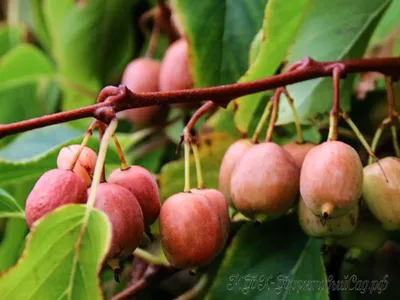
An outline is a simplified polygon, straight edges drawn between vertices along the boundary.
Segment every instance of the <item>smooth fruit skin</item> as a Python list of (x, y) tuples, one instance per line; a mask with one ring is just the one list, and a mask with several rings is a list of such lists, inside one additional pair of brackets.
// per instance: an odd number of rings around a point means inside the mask
[(108, 178), (108, 182), (119, 185), (127, 189), (134, 194), (137, 199), (138, 200), (142, 210), (145, 224), (150, 226), (158, 217), (161, 205), (160, 200), (159, 189), (157, 184), (151, 173), (144, 168), (139, 166), (131, 166), (125, 170), (117, 169), (112, 172)]
[[(155, 92), (159, 91), (158, 79), (161, 65), (158, 61), (148, 58), (138, 58), (129, 63), (125, 69), (122, 77), (121, 84), (125, 85), (133, 92), (140, 93), (151, 92)], [(131, 109), (121, 112), (121, 115), (125, 117), (135, 124), (142, 126), (148, 125), (153, 118), (160, 110), (160, 106), (151, 106), (147, 107)]]
[(44, 173), (38, 180), (26, 200), (25, 215), (27, 224), (30, 229), (35, 221), (43, 217), (57, 208), (63, 205), (85, 203), (87, 199), (86, 188), (87, 188), (85, 183), (78, 175), (71, 171), (57, 169), (53, 169)]
[[(385, 229), (392, 230), (400, 229), (400, 159), (393, 157), (386, 157), (364, 168), (363, 198), (369, 210), (383, 225)], [(383, 168), (384, 174), (382, 171)]]
[[(144, 224), (143, 215), (139, 204), (135, 196), (128, 190), (118, 185), (104, 182), (99, 185), (97, 190), (95, 203), (94, 207), (102, 211), (107, 215), (112, 226), (112, 238), (110, 248), (108, 253), (108, 257), (127, 256), (131, 254), (140, 244), (144, 231)], [(88, 189), (87, 194), (90, 195), (90, 189)]]
[(219, 172), (218, 188), (222, 193), (227, 201), (229, 205), (233, 205), (231, 197), (230, 185), (232, 173), (237, 163), (248, 149), (250, 149), (253, 145), (250, 141), (245, 139), (241, 139), (232, 144), (226, 151), (222, 160)]
[(300, 182), (300, 193), (306, 204), (316, 216), (324, 216), (338, 217), (349, 213), (358, 203), (362, 192), (363, 176), (363, 169), (361, 161), (358, 154), (351, 146), (339, 141), (328, 141), (316, 146), (309, 151), (306, 156), (301, 169)]
[(196, 194), (196, 193), (200, 194), (204, 196), (208, 199), (208, 203), (214, 210), (217, 215), (219, 220), (220, 226), (223, 236), (223, 243), (224, 245), (229, 235), (230, 220), (229, 215), (229, 209), (226, 200), (224, 196), (220, 191), (213, 189), (191, 189), (190, 191)]
[(168, 198), (162, 206), (159, 219), (161, 242), (165, 256), (172, 266), (179, 268), (187, 268), (201, 265), (205, 265), (211, 262), (222, 247), (223, 239), (223, 234), (220, 229), (220, 222), (216, 213), (206, 197), (200, 194), (187, 192), (181, 192)]
[(359, 210), (358, 205), (353, 208), (348, 214), (335, 218), (328, 218), (325, 224), (322, 224), (320, 217), (313, 214), (311, 210), (307, 207), (302, 198), (300, 197), (298, 206), (298, 210), (299, 222), (301, 227), (306, 234), (313, 237), (344, 237), (349, 235), (353, 233), (356, 229), (358, 224)]
[(237, 164), (232, 174), (231, 183), (230, 187), (233, 204), (242, 214), (251, 218), (259, 214), (263, 215), (274, 216), (285, 213), (296, 202), (298, 194), (300, 169), (288, 152), (278, 145), (274, 143), (263, 143), (254, 146), (248, 150), (244, 154)]
[(295, 161), (297, 165), (301, 168), (304, 161), (306, 155), (312, 148), (316, 146), (316, 145), (312, 143), (308, 143), (308, 142), (300, 144), (296, 142), (290, 142), (284, 145), (283, 144), (283, 148), (291, 154)]
[[(189, 48), (187, 40), (183, 38), (181, 38), (170, 45), (165, 53), (161, 66), (159, 80), (159, 85), (160, 91), (168, 91), (188, 89), (193, 88), (193, 83), (192, 76), (190, 72), (189, 59)], [(190, 109), (198, 105), (198, 103), (179, 103), (171, 106), (181, 108), (186, 108)]]
[[(72, 171), (79, 176), (86, 182), (87, 186), (91, 185), (92, 178), (97, 159), (97, 154), (90, 148), (84, 147)], [(80, 145), (74, 144), (75, 145), (70, 145), (61, 149), (58, 155), (57, 160), (57, 168), (67, 170), (69, 169), (74, 158), (80, 147)]]

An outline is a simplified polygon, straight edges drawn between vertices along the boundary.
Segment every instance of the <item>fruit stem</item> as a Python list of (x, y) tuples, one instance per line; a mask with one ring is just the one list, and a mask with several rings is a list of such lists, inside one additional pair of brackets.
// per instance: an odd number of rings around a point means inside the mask
[(208, 281), (208, 277), (205, 273), (196, 284), (190, 289), (183, 294), (176, 298), (175, 300), (188, 300), (197, 299), (198, 297), (206, 286)]
[(369, 155), (372, 159), (376, 160), (377, 158), (373, 151), (371, 147), (366, 140), (363, 135), (352, 120), (351, 119), (344, 111), (340, 111), (340, 115), (347, 123), (353, 131), (365, 149)]
[(268, 118), (271, 112), (273, 101), (269, 100), (259, 121), (256, 128), (251, 140), (252, 143), (257, 143), (260, 133)]
[(114, 134), (113, 133), (112, 138), (117, 150), (121, 164), (121, 170), (127, 170), (129, 167), (126, 162), (126, 160), (120, 144), (116, 135)]
[(86, 131), (86, 132), (78, 150), (75, 155), (70, 165), (69, 170), (73, 170), (81, 154), (81, 153), (87, 144), (89, 140), (93, 133), (93, 130), (99, 126), (99, 121), (96, 120), (92, 122)]
[(87, 209), (89, 210), (93, 209), (95, 202), (97, 190), (99, 184), (101, 179), (104, 168), (104, 164), (108, 146), (110, 140), (116, 129), (118, 125), (118, 121), (117, 118), (113, 118), (107, 127), (101, 140), (97, 159), (96, 163), (90, 192), (87, 203)]
[(277, 88), (273, 96), (273, 108), (271, 118), (269, 124), (265, 142), (271, 142), (272, 138), (273, 131), (274, 129), (278, 114), (279, 104), (280, 96), (282, 92), (282, 88)]
[(297, 142), (300, 144), (304, 143), (304, 139), (301, 126), (300, 120), (295, 107), (294, 105), (294, 101), (291, 97), (289, 93), (286, 88), (287, 87), (283, 87), (283, 92), (285, 96), (292, 111), (294, 122), (296, 127), (297, 137)]
[[(389, 118), (385, 118), (378, 127), (373, 138), (371, 148), (374, 153), (376, 152), (376, 149), (385, 127), (391, 123), (391, 119)], [(368, 164), (372, 164), (373, 162), (373, 157), (370, 156), (368, 162)]]
[(200, 158), (198, 147), (195, 142), (191, 144), (195, 161), (196, 170), (197, 176), (197, 186), (199, 189), (203, 189), (204, 187), (204, 183), (202, 173)]
[[(99, 125), (99, 135), (100, 145), (101, 143), (101, 142), (103, 138), (105, 130), (105, 124), (101, 123)], [(103, 163), (101, 177), (101, 182), (105, 182), (106, 181), (105, 174), (105, 166)]]
[(145, 56), (149, 58), (152, 58), (157, 47), (159, 37), (160, 33), (160, 18), (157, 13), (156, 13), (154, 17), (154, 21), (152, 30), (148, 46), (146, 50)]
[(156, 256), (140, 248), (136, 248), (133, 253), (133, 255), (153, 265), (165, 265), (165, 262)]
[(398, 140), (397, 135), (397, 130), (395, 125), (393, 124), (391, 125), (391, 129), (393, 144), (393, 148), (394, 146), (395, 153), (397, 157), (400, 157), (400, 149)]
[(343, 70), (343, 66), (339, 65), (333, 67), (332, 77), (333, 81), (333, 104), (332, 108), (330, 112), (330, 124), (328, 137), (328, 141), (333, 141), (337, 140), (338, 136), (338, 122), (340, 106), (340, 80)]
[(184, 159), (185, 177), (184, 192), (189, 192), (190, 190), (190, 146), (189, 141), (185, 140), (184, 143)]

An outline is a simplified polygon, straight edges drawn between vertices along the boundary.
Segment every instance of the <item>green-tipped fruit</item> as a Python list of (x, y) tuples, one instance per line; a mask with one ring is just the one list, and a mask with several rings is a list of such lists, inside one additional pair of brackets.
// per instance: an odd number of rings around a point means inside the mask
[(384, 228), (391, 230), (400, 229), (400, 159), (393, 157), (387, 157), (385, 158), (365, 167), (364, 170), (363, 197), (365, 203), (372, 214), (383, 224)]
[(338, 141), (328, 141), (312, 148), (307, 154), (302, 166), (300, 178), (300, 192), (305, 203), (315, 215), (323, 217), (338, 217), (349, 213), (358, 203), (361, 195), (363, 180), (363, 169), (361, 161), (358, 154), (353, 148), (346, 144)]
[(353, 233), (356, 229), (358, 222), (359, 211), (359, 207), (355, 206), (348, 214), (335, 218), (329, 218), (325, 220), (325, 224), (321, 221), (321, 217), (314, 215), (310, 209), (306, 205), (301, 197), (300, 198), (298, 209), (299, 222), (301, 227), (306, 234), (313, 237), (342, 237), (347, 236)]

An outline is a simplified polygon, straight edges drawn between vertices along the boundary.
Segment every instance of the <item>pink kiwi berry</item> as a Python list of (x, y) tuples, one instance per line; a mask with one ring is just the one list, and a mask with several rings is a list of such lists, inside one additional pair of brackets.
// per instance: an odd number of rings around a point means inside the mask
[(297, 165), (301, 168), (306, 155), (312, 148), (316, 146), (315, 144), (307, 142), (304, 143), (290, 142), (284, 145), (283, 144), (283, 148), (291, 154), (295, 161)]
[(139, 202), (143, 213), (145, 225), (151, 225), (157, 219), (160, 211), (160, 200), (159, 189), (157, 184), (151, 173), (144, 168), (139, 166), (131, 166), (125, 170), (117, 169), (112, 172), (108, 178), (108, 182), (119, 185), (127, 189), (132, 193), (133, 193)]
[(393, 157), (386, 157), (364, 168), (363, 199), (371, 213), (382, 223), (384, 228), (390, 230), (396, 230), (400, 229), (400, 159)]
[[(144, 231), (144, 224), (143, 215), (139, 204), (135, 196), (128, 190), (118, 185), (104, 182), (99, 184), (94, 207), (102, 211), (107, 215), (112, 226), (112, 239), (110, 248), (108, 253), (108, 257), (126, 256), (132, 253), (136, 247), (138, 247), (141, 241)], [(90, 188), (86, 193), (90, 194)]]
[[(97, 158), (97, 154), (91, 149), (87, 147), (84, 147), (72, 171), (79, 176), (86, 182), (87, 186), (90, 186), (92, 179), (92, 177), (96, 163)], [(79, 149), (80, 149), (81, 145), (74, 144), (76, 145), (70, 145), (61, 149), (58, 155), (57, 160), (57, 168), (67, 170), (69, 169), (74, 158)]]
[[(160, 62), (149, 58), (138, 58), (128, 64), (124, 71), (121, 83), (129, 88), (133, 92), (139, 93), (150, 92), (155, 92), (159, 91), (158, 80), (160, 69)], [(134, 108), (121, 112), (121, 115), (125, 117), (135, 124), (142, 126), (149, 124), (160, 110), (160, 106), (148, 106), (150, 107)]]
[(358, 203), (361, 195), (363, 182), (363, 167), (359, 155), (351, 146), (339, 141), (329, 141), (316, 146), (309, 151), (306, 156), (302, 166), (300, 180), (300, 192), (305, 203), (315, 215), (323, 217), (338, 217), (349, 213)]
[(195, 194), (200, 194), (204, 196), (208, 199), (208, 204), (213, 207), (214, 211), (217, 215), (219, 220), (221, 229), (223, 234), (223, 243), (225, 243), (228, 237), (229, 233), (230, 222), (228, 205), (224, 196), (220, 191), (213, 189), (192, 189), (191, 192)]
[(286, 213), (288, 209), (292, 207), (297, 199), (299, 184), (300, 169), (299, 168), (290, 154), (280, 146), (274, 143), (269, 142), (256, 145), (247, 150), (237, 164), (232, 174), (230, 189), (233, 203), (236, 208), (244, 215), (250, 217), (257, 217), (258, 215), (275, 216)]
[(34, 222), (43, 217), (62, 205), (85, 203), (87, 199), (86, 189), (86, 185), (82, 178), (73, 172), (72, 171), (57, 169), (53, 169), (44, 173), (38, 180), (27, 198), (25, 210), (26, 221), (29, 227), (31, 228)]
[(225, 197), (229, 205), (233, 205), (232, 203), (230, 185), (231, 181), (232, 173), (237, 163), (248, 149), (250, 149), (253, 145), (250, 141), (245, 139), (241, 139), (232, 144), (226, 151), (222, 160), (219, 172), (218, 187), (219, 189)]
[[(193, 88), (193, 82), (189, 64), (189, 48), (187, 40), (183, 38), (181, 38), (170, 45), (165, 54), (161, 66), (159, 80), (159, 85), (160, 91), (168, 91), (188, 89)], [(192, 108), (198, 104), (191, 103), (180, 103), (172, 105), (175, 107), (182, 108)]]
[(221, 225), (218, 214), (216, 212), (214, 206), (210, 205), (209, 200), (202, 194), (186, 192), (182, 192), (169, 197), (161, 207), (159, 222), (162, 247), (166, 257), (172, 266), (179, 268), (187, 268), (196, 266), (209, 264), (215, 257), (223, 245), (224, 241), (224, 234), (221, 229)]

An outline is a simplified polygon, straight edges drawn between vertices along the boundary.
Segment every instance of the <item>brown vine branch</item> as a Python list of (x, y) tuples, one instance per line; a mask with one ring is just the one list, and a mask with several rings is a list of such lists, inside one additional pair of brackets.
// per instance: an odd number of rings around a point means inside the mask
[[(142, 94), (134, 93), (124, 86), (116, 87), (105, 87), (100, 93), (104, 101), (96, 104), (77, 109), (53, 114), (14, 123), (0, 125), (0, 138), (13, 134), (47, 126), (89, 117), (93, 117), (105, 123), (109, 123), (113, 115), (118, 112), (126, 109), (156, 105), (190, 102), (198, 102), (213, 99), (213, 102), (219, 105), (224, 105), (232, 99), (247, 95), (296, 83), (316, 78), (332, 76), (332, 68), (340, 63), (343, 67), (343, 71), (339, 74), (343, 77), (351, 73), (374, 72), (379, 72), (396, 80), (400, 77), (400, 58), (389, 58), (357, 59), (341, 61), (327, 62), (318, 62), (306, 57), (300, 66), (294, 70), (290, 70), (284, 73), (263, 79), (245, 83), (239, 83), (213, 87), (192, 89), (164, 92), (140, 93)], [(105, 93), (104, 90), (111, 90), (112, 94)]]

